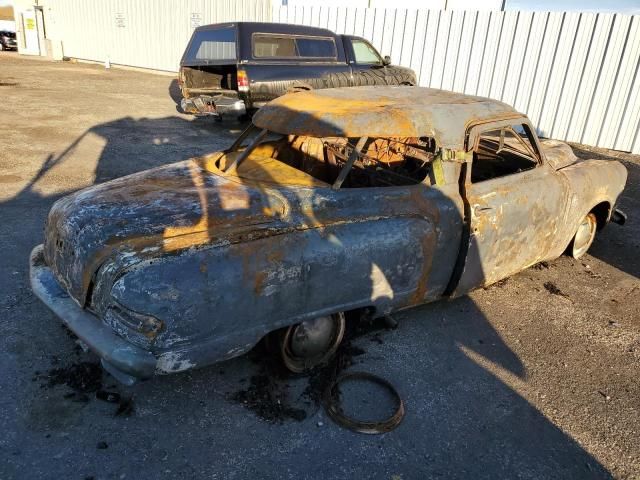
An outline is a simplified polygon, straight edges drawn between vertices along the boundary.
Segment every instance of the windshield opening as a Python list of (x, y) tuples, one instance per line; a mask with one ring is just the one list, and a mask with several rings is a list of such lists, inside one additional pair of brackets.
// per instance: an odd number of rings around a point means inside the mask
[(422, 183), (432, 184), (432, 163), (436, 157), (437, 149), (435, 140), (430, 137), (368, 137), (357, 138), (327, 137), (321, 138), (317, 137), (275, 134), (251, 125), (240, 136), (234, 144), (227, 152), (243, 151), (233, 168), (250, 156), (268, 157), (284, 163), (336, 188), (361, 188), (412, 185)]

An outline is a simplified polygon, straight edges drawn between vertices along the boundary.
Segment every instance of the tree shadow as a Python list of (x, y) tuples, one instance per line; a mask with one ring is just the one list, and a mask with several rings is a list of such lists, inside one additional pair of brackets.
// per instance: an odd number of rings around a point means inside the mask
[[(482, 357), (521, 380), (526, 380), (526, 368), (470, 297), (415, 308), (401, 315), (417, 317), (401, 323), (397, 332), (389, 335), (392, 348), (370, 364), (395, 382), (405, 397), (408, 413), (401, 427), (385, 436), (385, 447), (392, 458), (406, 458), (394, 470), (410, 479), (441, 474), (451, 477), (610, 478), (602, 465), (512, 388), (480, 364), (475, 356)], [(298, 289), (284, 297), (291, 303), (279, 305), (290, 313), (313, 303), (317, 311), (323, 308), (322, 302), (345, 297), (348, 279), (359, 278), (357, 294), (383, 311), (402, 296), (409, 304), (416, 295), (429, 296), (429, 269), (423, 270), (419, 264), (432, 261), (428, 247), (418, 239), (403, 238), (407, 251), (415, 253), (416, 269), (411, 272), (397, 270), (397, 258), (376, 246), (376, 236), (390, 234), (380, 222), (373, 236), (364, 231), (352, 239), (346, 230), (333, 227), (310, 229), (290, 243), (283, 239), (277, 248), (258, 241), (249, 249), (241, 245), (227, 255), (234, 257), (229, 275), (240, 275), (246, 280), (247, 290), (225, 291), (225, 300), (237, 309), (245, 296), (258, 294), (246, 317), (227, 310), (228, 306), (208, 300), (216, 290), (212, 285), (193, 288), (193, 276), (198, 271), (215, 282), (215, 275), (207, 276), (217, 260), (199, 256), (197, 269), (177, 258), (172, 276), (158, 284), (164, 288), (190, 290), (187, 300), (207, 299), (201, 307), (179, 303), (181, 298), (169, 297), (170, 302), (151, 305), (155, 310), (195, 316), (216, 313), (229, 325), (217, 324), (217, 329), (242, 326), (252, 311), (273, 314), (273, 298), (259, 293), (268, 291), (269, 284), (257, 285), (275, 271), (272, 267), (275, 252), (291, 266), (320, 270), (316, 278), (325, 281), (301, 288), (293, 270), (290, 286)], [(26, 201), (49, 206), (55, 197), (41, 196), (33, 190), (39, 180), (78, 146), (88, 134), (97, 135), (106, 142), (94, 171), (98, 183), (224, 148), (219, 140), (203, 142), (203, 135), (220, 134), (223, 128), (212, 122), (200, 125), (175, 117), (136, 120), (127, 117), (92, 127), (58, 156), (49, 156), (23, 191), (0, 208)], [(263, 180), (260, 186), (241, 182), (236, 188), (266, 199), (263, 205), (275, 207), (271, 190), (278, 189), (285, 208), (272, 211), (276, 221), (286, 222), (285, 213), (294, 211), (304, 225), (314, 225), (327, 214), (317, 206), (331, 202), (346, 215), (367, 214), (376, 207), (359, 189), (283, 189), (272, 171), (257, 164), (255, 174)], [(344, 465), (349, 465), (352, 478), (379, 475), (380, 462), (370, 461), (380, 452), (378, 444), (362, 442), (347, 431), (318, 430), (314, 443), (314, 459), (291, 463), (288, 471), (304, 476), (320, 468), (327, 476), (344, 474)], [(193, 211), (159, 233), (166, 235), (168, 228), (191, 228), (190, 233), (206, 232), (206, 241), (211, 241), (221, 226), (209, 221), (209, 213), (224, 208), (231, 219), (247, 214), (250, 202), (237, 206), (215, 190), (202, 163), (194, 160), (175, 172), (193, 180), (182, 193)], [(146, 391), (161, 396), (164, 419), (160, 428), (180, 423), (179, 411), (202, 411), (202, 404), (169, 395), (177, 385), (181, 391), (191, 375), (156, 379), (153, 386), (141, 386), (140, 396)], [(225, 448), (246, 443), (247, 430), (236, 428), (208, 441)], [(344, 243), (355, 246), (344, 264), (336, 266), (325, 261)], [(193, 373), (214, 389), (218, 374), (212, 368)], [(40, 325), (23, 325), (35, 335), (43, 335), (57, 323), (53, 320)], [(278, 455), (280, 445), (262, 444), (256, 458)], [(426, 291), (405, 290), (403, 282), (417, 279), (428, 287)], [(430, 198), (427, 186), (415, 187), (414, 198)], [(460, 210), (444, 196), (437, 196), (448, 212)], [(182, 435), (174, 435), (163, 447), (168, 450), (178, 445)], [(131, 423), (134, 431), (150, 428), (143, 418)], [(406, 215), (414, 214), (421, 204), (406, 202)], [(280, 440), (294, 452), (302, 448), (289, 438)], [(291, 428), (304, 432), (310, 428), (310, 420)], [(310, 245), (302, 256), (295, 252), (298, 244)], [(427, 225), (415, 232), (432, 232), (434, 225)], [(295, 212), (299, 201), (311, 208)], [(40, 315), (53, 316), (40, 305)], [(231, 370), (244, 362), (233, 360)], [(146, 298), (140, 294), (138, 301), (143, 305)], [(211, 459), (193, 459), (197, 464)], [(247, 414), (235, 411), (234, 418)], [(354, 442), (361, 445), (354, 453)], [(254, 455), (243, 451), (237, 455)]]

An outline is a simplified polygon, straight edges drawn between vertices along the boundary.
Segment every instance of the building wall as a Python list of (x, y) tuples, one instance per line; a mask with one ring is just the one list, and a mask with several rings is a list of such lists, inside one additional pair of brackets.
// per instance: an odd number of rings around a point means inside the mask
[(177, 71), (182, 54), (194, 29), (199, 25), (231, 21), (270, 21), (272, 12), (270, 0), (58, 0), (46, 2), (45, 17), (48, 27), (47, 37), (62, 41), (64, 56), (103, 62), (109, 59), (110, 63), (169, 71)]
[[(353, 8), (401, 8), (424, 9), (447, 9), (451, 10), (455, 9), (492, 10), (501, 10), (503, 6), (503, 0), (394, 0), (349, 0), (348, 7)], [(322, 6), (325, 7), (343, 7), (348, 4), (343, 0), (325, 0), (321, 1), (315, 0), (274, 0), (274, 6), (302, 7)]]
[(15, 22), (12, 20), (0, 20), (0, 31), (6, 31), (15, 32)]

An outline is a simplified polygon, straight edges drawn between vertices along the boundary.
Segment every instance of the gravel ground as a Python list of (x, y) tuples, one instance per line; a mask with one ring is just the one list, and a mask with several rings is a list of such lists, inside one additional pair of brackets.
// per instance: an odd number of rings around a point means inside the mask
[[(156, 379), (125, 389), (95, 367), (95, 357), (82, 351), (54, 316), (30, 293), (27, 260), (31, 248), (43, 240), (43, 221), (54, 199), (88, 185), (225, 147), (243, 126), (234, 120), (222, 123), (196, 119), (177, 113), (171, 77), (78, 64), (52, 63), (0, 53), (0, 84), (3, 129), (0, 138), (0, 403), (0, 479), (37, 478), (101, 479), (124, 478), (389, 478), (640, 478), (640, 385), (638, 381), (640, 353), (640, 160), (637, 156), (573, 145), (580, 157), (619, 158), (629, 169), (629, 182), (619, 204), (630, 215), (627, 226), (611, 225), (597, 237), (590, 253), (581, 262), (565, 257), (514, 276), (507, 281), (453, 301), (436, 303), (401, 313), (397, 329), (366, 332), (352, 341), (354, 369), (380, 374), (395, 384), (406, 405), (406, 416), (399, 428), (385, 435), (367, 436), (341, 429), (300, 392), (309, 384), (309, 378), (265, 376), (266, 357), (261, 351), (199, 371)], [(270, 402), (302, 410), (302, 414), (267, 416), (245, 404), (247, 393), (266, 380)]]

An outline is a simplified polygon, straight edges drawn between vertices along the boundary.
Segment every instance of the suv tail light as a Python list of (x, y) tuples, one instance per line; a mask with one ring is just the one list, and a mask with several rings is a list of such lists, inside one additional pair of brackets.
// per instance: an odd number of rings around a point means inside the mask
[(237, 79), (238, 91), (243, 92), (248, 92), (249, 90), (249, 80), (246, 71), (242, 70), (238, 70), (237, 73)]

